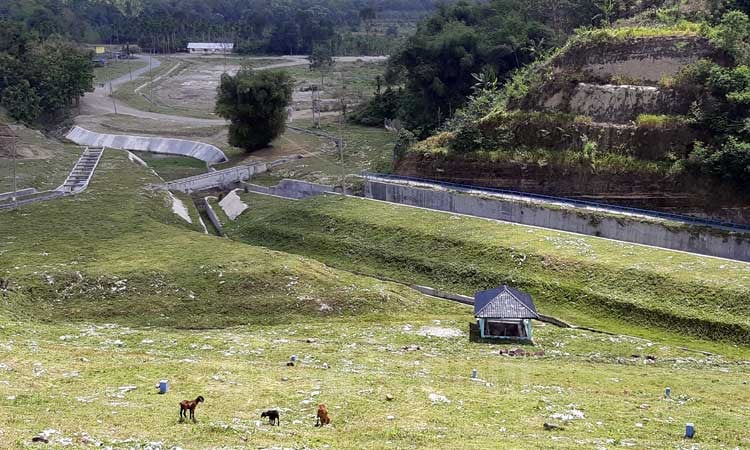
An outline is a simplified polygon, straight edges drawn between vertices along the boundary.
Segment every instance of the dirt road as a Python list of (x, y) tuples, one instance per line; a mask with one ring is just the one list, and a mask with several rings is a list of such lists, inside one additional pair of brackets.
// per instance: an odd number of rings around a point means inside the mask
[[(117, 114), (128, 115), (148, 119), (163, 120), (199, 126), (222, 125), (227, 122), (222, 119), (204, 119), (162, 114), (139, 110), (114, 99), (109, 95), (110, 87), (113, 92), (120, 86), (132, 80), (128, 74), (111, 81), (104, 86), (97, 86), (94, 92), (86, 94), (81, 101), (80, 116), (91, 118), (102, 115), (115, 113), (115, 108)], [(147, 66), (133, 72), (133, 80), (159, 67), (162, 63), (156, 58), (151, 58), (151, 68)], [(149, 62), (149, 56), (138, 56), (138, 60)]]
[[(174, 115), (163, 114), (140, 110), (132, 107), (110, 96), (110, 90), (114, 91), (120, 86), (132, 80), (129, 73), (112, 81), (103, 86), (97, 86), (94, 92), (87, 94), (82, 98), (79, 117), (81, 121), (96, 120), (97, 116), (116, 113), (141, 118), (173, 122), (186, 125), (199, 126), (205, 126), (226, 125), (226, 121), (222, 119), (205, 119)], [(256, 68), (256, 70), (267, 70), (300, 66), (310, 64), (306, 55), (293, 55), (275, 58), (263, 57), (250, 57), (245, 59), (250, 61), (259, 60), (278, 59), (280, 62)], [(161, 63), (157, 58), (141, 55), (137, 59), (151, 64), (132, 72), (132, 79), (136, 79), (159, 67)], [(362, 56), (360, 57), (336, 57), (335, 61), (344, 63), (361, 61), (370, 62), (384, 61), (388, 57), (380, 56)], [(308, 118), (312, 118), (312, 113), (309, 109), (292, 112), (292, 120)], [(202, 57), (201, 58), (215, 58), (218, 62), (222, 60), (222, 56)], [(176, 58), (196, 57), (195, 55), (177, 55)]]

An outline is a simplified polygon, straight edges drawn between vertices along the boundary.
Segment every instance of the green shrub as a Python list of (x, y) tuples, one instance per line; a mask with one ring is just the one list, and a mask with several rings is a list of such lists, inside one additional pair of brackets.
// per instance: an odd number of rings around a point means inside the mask
[(17, 120), (28, 124), (32, 123), (38, 118), (42, 111), (41, 104), (41, 100), (36, 91), (27, 80), (21, 80), (19, 83), (5, 88), (0, 97), (0, 103), (6, 110), (9, 116)]
[(750, 63), (750, 18), (744, 13), (736, 10), (726, 13), (722, 18), (720, 24), (713, 28), (709, 34), (710, 39), (713, 45), (729, 54), (739, 63), (745, 64)]
[[(456, 113), (453, 118), (446, 122), (443, 130), (450, 131), (453, 135), (450, 145), (450, 149), (455, 152), (464, 153), (493, 148), (500, 144), (493, 138), (483, 133), (480, 125), (488, 110), (497, 109), (501, 103), (501, 92), (497, 89), (495, 81), (477, 86), (475, 95), (470, 96), (467, 105)], [(475, 76), (479, 80), (483, 79), (479, 76)]]
[(667, 78), (668, 82), (671, 86), (662, 85), (662, 87), (668, 87), (688, 93), (698, 93), (704, 89), (706, 81), (711, 70), (716, 65), (713, 61), (706, 59), (701, 59), (694, 63), (686, 66), (679, 70), (671, 79)]
[(396, 143), (394, 147), (394, 157), (397, 159), (403, 157), (408, 151), (416, 142), (416, 137), (414, 133), (408, 130), (404, 129), (399, 129), (398, 135)]
[(683, 36), (695, 36), (707, 33), (707, 29), (705, 25), (698, 23), (682, 20), (670, 26), (644, 26), (612, 28), (582, 28), (577, 31), (574, 37), (570, 39), (566, 47), (571, 48), (621, 42), (629, 39), (638, 38), (660, 37)]
[(382, 94), (378, 94), (373, 97), (367, 102), (356, 108), (354, 112), (350, 115), (349, 120), (357, 124), (368, 126), (382, 127), (386, 119), (393, 119), (399, 116), (401, 90), (394, 90), (389, 87)]
[(685, 125), (687, 121), (685, 117), (681, 116), (668, 115), (646, 114), (640, 114), (636, 120), (636, 125), (643, 128), (660, 129), (680, 127)]
[(741, 141), (732, 136), (722, 146), (707, 145), (698, 141), (688, 160), (688, 167), (703, 174), (732, 183), (739, 187), (745, 187), (750, 181), (750, 142)]

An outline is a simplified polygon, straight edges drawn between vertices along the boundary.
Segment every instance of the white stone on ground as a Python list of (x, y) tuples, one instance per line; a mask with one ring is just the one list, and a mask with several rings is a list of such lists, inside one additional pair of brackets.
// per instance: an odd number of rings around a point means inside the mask
[(446, 396), (434, 393), (430, 393), (428, 397), (430, 401), (434, 404), (441, 403), (451, 403), (451, 402)]
[(567, 421), (584, 419), (586, 417), (582, 411), (576, 409), (572, 409), (561, 413), (555, 413), (550, 416), (551, 419), (555, 419), (567, 422)]
[(454, 328), (449, 328), (432, 326), (430, 327), (424, 327), (420, 328), (417, 334), (424, 336), (440, 337), (445, 338), (459, 337), (463, 336), (463, 332), (461, 330)]

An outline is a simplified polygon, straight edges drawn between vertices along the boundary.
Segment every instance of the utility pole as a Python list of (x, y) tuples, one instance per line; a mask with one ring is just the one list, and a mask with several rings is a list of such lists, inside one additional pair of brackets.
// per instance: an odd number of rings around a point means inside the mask
[(110, 78), (109, 85), (110, 91), (110, 95), (112, 99), (114, 111), (114, 114), (117, 115), (117, 111), (116, 100), (114, 96), (113, 91), (112, 81)]
[(11, 136), (11, 145), (13, 165), (13, 189), (14, 209), (18, 209), (17, 183), (16, 164), (17, 155), (16, 152), (16, 139), (13, 130), (9, 128)]
[(16, 150), (16, 136), (12, 129), (9, 125), (0, 123), (0, 142), (4, 141), (8, 142), (8, 147), (9, 145), (12, 161), (12, 178), (13, 194), (12, 198), (14, 205), (14, 209), (18, 208), (17, 184), (16, 161), (17, 157)]
[(133, 79), (132, 74), (132, 56), (130, 50), (129, 43), (130, 42), (126, 43), (126, 55), (128, 63), (129, 77), (130, 81), (134, 80)]
[[(149, 102), (153, 103), (153, 72), (151, 68), (150, 68), (149, 72), (150, 76), (149, 89)], [(155, 36), (152, 41), (152, 51), (151, 55), (155, 54), (156, 49), (156, 45)], [(150, 62), (151, 60), (151, 56), (150, 57)]]
[(223, 56), (223, 73), (226, 74), (227, 72), (227, 56), (229, 49), (227, 43), (221, 43), (222, 52)]
[(317, 86), (313, 85), (312, 88), (312, 108), (314, 128), (321, 128), (321, 105), (320, 94)]

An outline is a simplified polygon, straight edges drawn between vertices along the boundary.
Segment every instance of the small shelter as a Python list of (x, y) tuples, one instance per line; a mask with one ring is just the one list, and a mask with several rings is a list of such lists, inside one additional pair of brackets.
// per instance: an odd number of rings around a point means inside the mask
[(476, 293), (474, 299), (474, 312), (477, 319), (481, 338), (520, 340), (530, 341), (532, 336), (531, 319), (540, 319), (531, 296), (527, 293), (511, 287), (504, 285), (497, 288)]
[(234, 44), (232, 43), (188, 43), (187, 47), (189, 53), (194, 54), (225, 54), (233, 52)]

